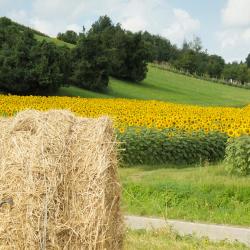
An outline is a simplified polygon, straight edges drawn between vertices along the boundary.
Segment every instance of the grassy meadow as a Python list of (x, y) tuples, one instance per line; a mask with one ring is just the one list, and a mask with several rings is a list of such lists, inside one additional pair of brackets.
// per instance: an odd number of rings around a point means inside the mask
[(197, 79), (149, 66), (148, 71), (147, 78), (140, 83), (127, 82), (113, 78), (110, 79), (109, 87), (105, 92), (101, 93), (91, 91), (78, 88), (73, 86), (61, 88), (57, 94), (61, 96), (73, 96), (101, 98), (119, 98), (142, 99), (151, 99), (171, 102), (185, 104), (192, 104), (210, 106), (244, 106), (250, 103), (250, 89), (244, 89), (206, 81)]
[(123, 209), (125, 213), (147, 216), (156, 216), (197, 222), (201, 222), (250, 226), (250, 177), (243, 177), (226, 175), (223, 164), (210, 166), (176, 166), (172, 165), (152, 166), (147, 166), (123, 167), (119, 169), (121, 181), (123, 186)]

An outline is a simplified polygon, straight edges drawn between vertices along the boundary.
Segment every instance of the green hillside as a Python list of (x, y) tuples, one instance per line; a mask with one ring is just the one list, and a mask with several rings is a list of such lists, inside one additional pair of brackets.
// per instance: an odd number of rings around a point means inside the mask
[(65, 96), (63, 95), (70, 96), (110, 98), (118, 97), (123, 98), (146, 99), (152, 99), (172, 102), (203, 105), (239, 106), (243, 106), (250, 103), (250, 90), (225, 85), (202, 80), (197, 79), (190, 77), (155, 68), (148, 66), (149, 69), (147, 77), (143, 82), (137, 83), (127, 82), (111, 78), (108, 89), (103, 93), (98, 93), (85, 90), (76, 87), (62, 88), (59, 90), (58, 95)]
[[(121, 98), (144, 99), (150, 99), (180, 103), (204, 105), (237, 106), (243, 106), (250, 103), (250, 90), (202, 80), (161, 69), (155, 68), (149, 65), (148, 70), (147, 78), (140, 83), (131, 82), (119, 80), (114, 78), (110, 78), (109, 87), (102, 93), (95, 92), (82, 89), (73, 86), (60, 88), (56, 94), (62, 96), (71, 96), (109, 98)], [(75, 45), (64, 42), (55, 38), (48, 37), (40, 32), (26, 27), (14, 22), (13, 23), (22, 30), (29, 29), (33, 31), (36, 39), (40, 41), (45, 40), (48, 42), (52, 42), (59, 46), (66, 46), (72, 49)]]
[[(147, 77), (143, 82), (139, 83), (129, 82), (111, 78), (108, 89), (102, 93), (94, 92), (71, 86), (72, 87), (63, 87), (58, 91), (57, 95), (64, 96), (74, 96), (100, 98), (122, 98), (145, 99), (152, 99), (172, 102), (181, 103), (204, 105), (240, 106), (243, 106), (250, 103), (250, 89), (243, 89), (234, 87), (211, 82), (197, 79), (149, 66)], [(58, 40), (59, 39), (44, 36), (37, 31), (34, 31), (36, 39), (40, 41), (44, 40), (55, 43), (59, 46), (67, 46), (73, 49), (74, 45)], [(22, 28), (26, 26), (19, 26)]]
[[(243, 106), (250, 103), (250, 90), (225, 85), (198, 79), (156, 68), (149, 66), (147, 77), (142, 83), (136, 83), (124, 81), (113, 78), (111, 78), (108, 89), (102, 93), (94, 92), (78, 88), (73, 86), (61, 88), (57, 94), (61, 96), (74, 96), (100, 98), (122, 98), (145, 99), (152, 99), (172, 102), (203, 105), (210, 105), (214, 106), (218, 105), (223, 106)], [(35, 34), (36, 38), (41, 41), (44, 40), (55, 43), (59, 46), (67, 46), (71, 48), (75, 46), (74, 45), (61, 41), (55, 38), (45, 37)]]

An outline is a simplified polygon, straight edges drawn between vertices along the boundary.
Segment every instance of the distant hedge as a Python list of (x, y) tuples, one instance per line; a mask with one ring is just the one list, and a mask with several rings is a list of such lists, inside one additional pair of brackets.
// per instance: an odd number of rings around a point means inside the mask
[(224, 134), (216, 132), (204, 133), (206, 132), (196, 132), (190, 133), (171, 130), (167, 129), (163, 130), (150, 129), (146, 128), (141, 129), (133, 128), (129, 128), (124, 132), (122, 133), (118, 131), (117, 134), (118, 140), (121, 142), (120, 147), (120, 156), (123, 164), (133, 165), (140, 164), (162, 164), (166, 163), (183, 164), (194, 164), (206, 161), (211, 162), (215, 162), (223, 159), (225, 155), (225, 148), (228, 137)]

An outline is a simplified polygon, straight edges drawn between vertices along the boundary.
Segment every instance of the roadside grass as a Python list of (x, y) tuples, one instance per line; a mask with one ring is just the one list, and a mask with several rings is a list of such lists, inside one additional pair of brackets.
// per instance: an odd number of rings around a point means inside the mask
[(152, 216), (165, 217), (169, 219), (177, 219), (198, 222), (239, 225), (244, 226), (250, 226), (250, 177), (240, 177), (227, 175), (222, 164), (211, 166), (182, 166), (177, 168), (173, 165), (157, 166), (140, 166), (119, 168), (119, 172), (123, 187), (123, 211), (128, 214), (148, 216)]
[(119, 80), (111, 77), (108, 89), (104, 92), (95, 92), (71, 86), (69, 87), (62, 87), (55, 95), (66, 96), (73, 96), (101, 98), (118, 98), (141, 99), (149, 100), (151, 99), (186, 104), (191, 104), (209, 106), (234, 106), (241, 107), (250, 103), (250, 90), (220, 84), (197, 79), (148, 66), (149, 71), (145, 80), (140, 83), (137, 83)]
[(243, 244), (235, 242), (236, 243), (230, 243), (226, 241), (214, 242), (210, 241), (206, 238), (199, 238), (199, 239), (194, 236), (184, 236), (182, 237), (175, 233), (167, 229), (152, 231), (138, 230), (132, 231), (134, 230), (128, 230), (126, 235), (124, 247), (125, 250), (161, 250), (165, 249), (178, 250), (234, 250), (245, 250), (250, 249)]

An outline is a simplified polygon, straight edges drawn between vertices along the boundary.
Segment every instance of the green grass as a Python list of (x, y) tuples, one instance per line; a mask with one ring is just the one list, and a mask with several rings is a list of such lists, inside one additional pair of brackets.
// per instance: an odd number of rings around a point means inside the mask
[(75, 87), (61, 88), (57, 94), (63, 96), (73, 96), (103, 98), (118, 98), (145, 99), (152, 99), (171, 102), (189, 104), (217, 106), (243, 106), (250, 103), (250, 90), (204, 81), (159, 69), (149, 66), (149, 69), (147, 77), (143, 82), (139, 83), (127, 82), (111, 78), (108, 89), (105, 92), (101, 93), (85, 90)]
[(55, 38), (48, 37), (42, 36), (35, 34), (35, 38), (39, 41), (43, 41), (44, 40), (48, 42), (52, 42), (59, 46), (66, 46), (70, 48), (73, 48), (75, 45), (68, 43), (65, 42), (57, 39)]
[(176, 250), (232, 250), (245, 250), (250, 249), (243, 244), (237, 243), (231, 244), (225, 241), (218, 242), (214, 242), (210, 241), (206, 238), (199, 239), (192, 236), (188, 236), (182, 237), (173, 232), (166, 229), (165, 230), (151, 231), (139, 230), (133, 231), (129, 230), (126, 235), (124, 247), (125, 250), (161, 250), (165, 249)]
[(149, 166), (140, 166), (128, 168), (122, 168), (119, 170), (123, 186), (123, 209), (125, 213), (138, 215), (155, 216), (192, 221), (224, 224), (245, 225), (250, 226), (250, 177), (238, 177), (226, 175), (222, 165), (215, 165), (217, 166), (178, 168), (173, 168), (176, 166), (165, 166), (156, 168)]

